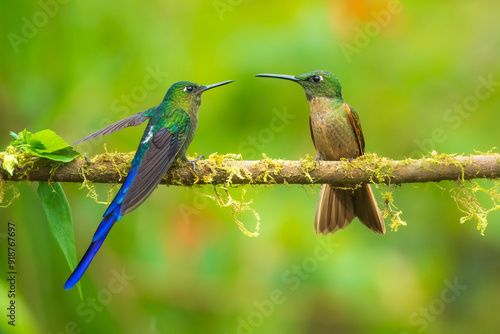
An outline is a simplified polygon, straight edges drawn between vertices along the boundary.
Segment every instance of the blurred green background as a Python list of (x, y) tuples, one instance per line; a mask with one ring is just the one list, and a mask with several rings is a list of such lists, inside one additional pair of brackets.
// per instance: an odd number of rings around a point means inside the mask
[[(2, 5), (0, 71), (0, 143), (5, 147), (11, 140), (9, 131), (52, 129), (70, 143), (110, 123), (158, 104), (171, 84), (184, 79), (207, 85), (232, 78), (236, 83), (205, 93), (200, 111), (198, 130), (188, 154), (242, 153), (245, 160), (259, 159), (264, 151), (269, 157), (293, 160), (315, 154), (308, 127), (309, 107), (301, 87), (289, 82), (252, 77), (258, 73), (300, 74), (319, 69), (333, 71), (341, 80), (345, 100), (357, 110), (363, 126), (367, 151), (392, 158), (417, 157), (430, 152), (471, 154), (474, 150), (487, 151), (498, 144), (500, 63), (500, 3), (496, 1), (413, 2), (381, 1), (159, 1), (130, 4), (96, 1), (59, 3), (55, 0), (36, 2), (9, 2)], [(394, 190), (395, 202), (408, 226), (379, 237), (356, 221), (347, 229), (327, 238), (313, 234), (312, 221), (319, 187), (282, 186), (247, 187), (248, 195), (262, 220), (259, 238), (248, 238), (239, 231), (227, 207), (222, 209), (196, 193), (213, 193), (210, 187), (194, 189), (160, 186), (140, 208), (125, 217), (114, 229), (82, 280), (83, 302), (76, 290), (64, 291), (63, 284), (71, 272), (48, 227), (34, 184), (16, 184), (22, 194), (7, 209), (0, 209), (2, 246), (4, 250), (7, 220), (17, 223), (17, 327), (6, 326), (7, 281), (0, 280), (2, 306), (0, 331), (18, 333), (466, 333), (498, 333), (500, 300), (500, 214), (491, 214), (485, 236), (481, 236), (473, 221), (460, 225), (461, 214), (449, 192), (454, 183), (404, 185)], [(83, 255), (106, 207), (89, 198), (79, 184), (63, 184), (73, 215), (78, 259)], [(90, 156), (104, 152), (104, 142), (110, 151), (128, 152), (136, 149), (143, 127), (131, 128), (76, 148)], [(101, 201), (106, 201), (106, 185), (96, 185)], [(0, 272), (6, 273), (6, 251), (1, 251)], [(254, 218), (243, 215), (248, 229), (254, 229)], [(373, 189), (381, 202), (380, 190)], [(233, 189), (236, 198), (241, 190)]]

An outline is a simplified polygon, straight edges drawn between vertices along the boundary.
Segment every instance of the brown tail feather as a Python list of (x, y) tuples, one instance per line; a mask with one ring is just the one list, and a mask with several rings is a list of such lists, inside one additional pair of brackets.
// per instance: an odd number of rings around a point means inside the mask
[(385, 225), (373, 193), (369, 184), (365, 184), (360, 188), (355, 191), (354, 200), (354, 210), (355, 214), (360, 220), (363, 224), (373, 231), (380, 234), (385, 234)]
[(357, 215), (361, 222), (376, 233), (385, 234), (385, 225), (370, 187), (368, 184), (356, 190), (353, 195), (352, 191), (333, 188), (328, 185), (323, 185), (320, 194), (319, 199), (317, 203), (314, 222), (315, 232), (324, 234), (333, 233), (348, 226)]
[(319, 199), (317, 203), (315, 215), (315, 229), (316, 233), (322, 233), (324, 234), (333, 233), (339, 229), (345, 228), (355, 218), (354, 209), (354, 204), (352, 191), (332, 188), (328, 185), (323, 185), (320, 194)]

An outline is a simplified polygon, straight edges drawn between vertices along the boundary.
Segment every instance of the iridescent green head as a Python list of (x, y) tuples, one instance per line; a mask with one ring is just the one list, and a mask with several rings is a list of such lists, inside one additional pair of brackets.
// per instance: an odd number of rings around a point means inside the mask
[(295, 76), (286, 75), (264, 74), (259, 74), (255, 77), (269, 77), (290, 80), (298, 83), (304, 88), (308, 101), (315, 97), (321, 97), (338, 98), (342, 99), (341, 86), (337, 77), (333, 74), (327, 71), (315, 71), (304, 74)]
[(226, 81), (205, 86), (194, 83), (193, 82), (183, 81), (175, 83), (169, 88), (163, 100), (164, 101), (168, 101), (174, 105), (183, 109), (187, 111), (193, 108), (198, 108), (201, 102), (201, 97), (202, 93), (210, 89), (227, 84), (233, 82), (233, 80)]

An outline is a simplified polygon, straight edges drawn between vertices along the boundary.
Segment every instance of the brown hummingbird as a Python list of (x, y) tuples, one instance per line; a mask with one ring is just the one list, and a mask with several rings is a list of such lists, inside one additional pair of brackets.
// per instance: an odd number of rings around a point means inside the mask
[[(344, 158), (351, 160), (364, 154), (365, 143), (359, 118), (355, 110), (344, 101), (341, 92), (341, 86), (337, 77), (332, 73), (325, 71), (316, 71), (296, 76), (268, 74), (258, 74), (257, 77), (268, 77), (291, 80), (301, 85), (304, 89), (310, 105), (310, 129), (313, 142), (318, 154), (316, 160), (338, 161)], [(354, 218), (358, 217), (361, 222), (376, 233), (385, 234), (385, 225), (369, 183), (353, 190), (335, 188), (325, 183), (321, 189), (320, 195), (316, 208), (314, 222), (315, 232), (324, 234), (333, 233), (348, 226)]]

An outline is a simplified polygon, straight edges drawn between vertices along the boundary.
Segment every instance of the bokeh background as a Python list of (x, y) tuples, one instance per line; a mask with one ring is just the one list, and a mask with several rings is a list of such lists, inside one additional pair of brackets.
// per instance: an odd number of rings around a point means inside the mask
[[(331, 70), (342, 80), (344, 99), (358, 111), (364, 130), (367, 151), (392, 158), (417, 157), (430, 152), (468, 154), (497, 147), (500, 100), (500, 4), (496, 1), (412, 2), (355, 0), (351, 1), (162, 1), (127, 3), (47, 0), (39, 2), (11, 2), (2, 4), (0, 71), (0, 143), (3, 148), (11, 141), (9, 131), (52, 129), (70, 143), (121, 118), (158, 104), (171, 84), (184, 79), (207, 85), (232, 78), (236, 83), (204, 93), (198, 130), (188, 153), (242, 153), (245, 160), (260, 159), (265, 152), (269, 157), (295, 160), (314, 152), (308, 125), (309, 108), (301, 87), (290, 82), (252, 77), (258, 73), (300, 74), (318, 69)], [(36, 192), (37, 183), (16, 184), (22, 195), (7, 208), (0, 208), (2, 252), (0, 263), (2, 277), (6, 276), (5, 232), (7, 220), (17, 223), (17, 321), (15, 329), (6, 325), (7, 281), (0, 279), (1, 332), (22, 333), (498, 333), (500, 300), (500, 214), (491, 214), (485, 236), (481, 236), (474, 221), (459, 224), (462, 215), (450, 194), (453, 182), (434, 184), (404, 185), (394, 189), (395, 202), (408, 226), (377, 236), (356, 220), (349, 228), (327, 238), (313, 234), (312, 221), (319, 187), (281, 186), (245, 188), (261, 218), (260, 237), (248, 238), (238, 229), (228, 208), (221, 208), (198, 193), (214, 194), (211, 188), (160, 187), (140, 208), (122, 219), (113, 230), (82, 281), (83, 301), (76, 290), (66, 291), (62, 287), (71, 270), (51, 234)], [(78, 259), (83, 255), (106, 207), (95, 202), (79, 184), (63, 184), (72, 210)], [(90, 156), (104, 152), (104, 142), (109, 151), (134, 152), (144, 128), (131, 128), (76, 148)], [(253, 230), (256, 222), (251, 215), (242, 215), (248, 229)], [(107, 186), (96, 185), (101, 201), (106, 201)], [(379, 201), (385, 188), (373, 189)], [(239, 197), (242, 189), (231, 189), (233, 196)]]

